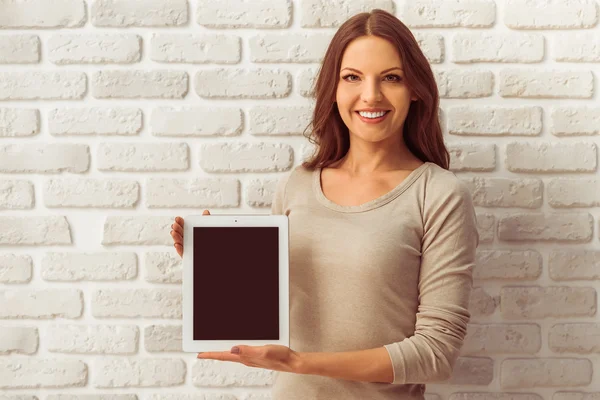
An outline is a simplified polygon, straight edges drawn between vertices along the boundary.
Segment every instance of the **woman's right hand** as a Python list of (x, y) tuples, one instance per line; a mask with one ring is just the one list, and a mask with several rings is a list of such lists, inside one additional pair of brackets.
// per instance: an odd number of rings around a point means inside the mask
[[(183, 258), (183, 233), (184, 219), (180, 216), (175, 217), (175, 222), (171, 225), (172, 229), (170, 233), (174, 241), (174, 246), (178, 254)], [(210, 212), (208, 210), (204, 210), (202, 215), (210, 215)]]

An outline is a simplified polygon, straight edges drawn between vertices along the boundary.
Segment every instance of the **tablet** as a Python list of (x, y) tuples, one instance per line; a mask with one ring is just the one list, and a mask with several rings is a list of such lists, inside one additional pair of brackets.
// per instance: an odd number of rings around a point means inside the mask
[(258, 346), (272, 344), (289, 346), (289, 240), (288, 217), (284, 215), (190, 215), (184, 217), (183, 290), (183, 352), (228, 351), (235, 345)]

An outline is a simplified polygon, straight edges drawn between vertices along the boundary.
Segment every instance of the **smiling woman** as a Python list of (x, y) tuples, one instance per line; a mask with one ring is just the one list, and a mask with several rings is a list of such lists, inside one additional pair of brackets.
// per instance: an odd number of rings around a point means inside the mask
[(425, 383), (444, 381), (450, 376), (462, 345), (470, 316), (468, 307), (476, 249), (479, 240), (472, 198), (468, 190), (449, 169), (449, 155), (444, 143), (438, 117), (439, 90), (428, 62), (408, 28), (393, 15), (380, 9), (352, 17), (342, 25), (331, 40), (315, 83), (316, 102), (308, 138), (317, 148), (313, 157), (283, 176), (279, 183), (273, 200), (272, 214), (288, 215), (290, 230), (290, 348), (241, 349), (240, 355), (218, 355), (279, 371), (272, 395), (274, 400), (366, 399), (375, 400), (424, 400)]
[(316, 101), (309, 139), (318, 146), (314, 157), (282, 176), (276, 188), (271, 213), (289, 217), (290, 346), (239, 346), (239, 351), (199, 354), (199, 358), (229, 361), (279, 372), (272, 391), (273, 400), (424, 400), (425, 384), (449, 379), (463, 343), (470, 314), (468, 310), (476, 248), (479, 242), (475, 212), (469, 189), (451, 172), (438, 118), (438, 93), (433, 74), (412, 33), (394, 16), (381, 10), (356, 15), (341, 26), (329, 45), (316, 81)]

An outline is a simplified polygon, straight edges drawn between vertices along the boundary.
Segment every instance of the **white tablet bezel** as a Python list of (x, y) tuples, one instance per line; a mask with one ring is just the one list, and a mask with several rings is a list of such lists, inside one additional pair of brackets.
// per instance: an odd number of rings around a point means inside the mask
[[(234, 345), (242, 345), (259, 346), (271, 344), (282, 345), (289, 347), (289, 238), (288, 217), (284, 215), (214, 215), (190, 215), (184, 217), (184, 250), (182, 263), (183, 267), (183, 319), (182, 346), (184, 352), (229, 351)], [(215, 227), (279, 227), (279, 328), (280, 340), (267, 341), (263, 340), (241, 340), (237, 341), (225, 340), (193, 340), (193, 256), (193, 228), (198, 226)]]

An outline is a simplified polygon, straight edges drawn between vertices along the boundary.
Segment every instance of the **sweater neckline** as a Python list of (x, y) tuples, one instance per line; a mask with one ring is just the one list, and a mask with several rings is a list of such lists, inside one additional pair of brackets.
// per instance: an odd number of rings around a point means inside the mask
[(346, 212), (350, 213), (355, 212), (362, 212), (374, 209), (392, 200), (401, 194), (430, 166), (431, 162), (425, 162), (415, 169), (393, 189), (386, 193), (370, 201), (358, 205), (348, 206), (340, 205), (330, 200), (324, 195), (321, 184), (321, 174), (322, 168), (318, 167), (313, 170), (313, 183), (312, 187), (318, 201), (323, 205), (333, 210), (340, 212)]

